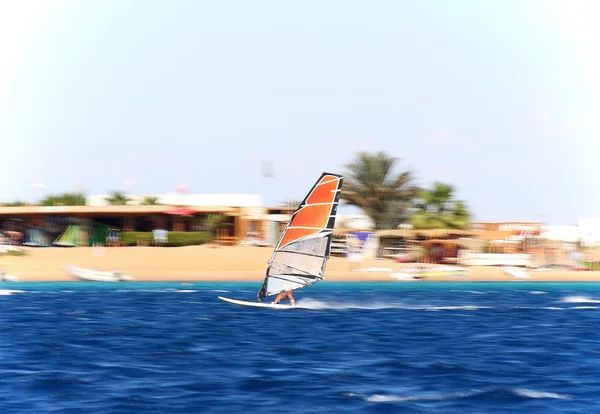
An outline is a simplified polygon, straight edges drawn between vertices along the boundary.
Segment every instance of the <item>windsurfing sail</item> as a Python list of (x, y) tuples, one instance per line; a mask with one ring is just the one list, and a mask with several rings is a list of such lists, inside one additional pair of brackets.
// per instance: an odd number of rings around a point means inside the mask
[(83, 235), (79, 225), (69, 225), (67, 229), (58, 237), (56, 239), (52, 244), (56, 246), (69, 247), (80, 245), (84, 245), (88, 244), (84, 240), (84, 235)]
[(264, 281), (258, 295), (258, 301), (261, 301), (264, 297), (274, 295), (284, 291), (297, 289), (310, 285), (323, 279), (326, 262), (329, 257), (332, 236), (343, 179), (341, 175), (324, 172), (313, 186), (292, 216), (281, 236), (269, 261)]

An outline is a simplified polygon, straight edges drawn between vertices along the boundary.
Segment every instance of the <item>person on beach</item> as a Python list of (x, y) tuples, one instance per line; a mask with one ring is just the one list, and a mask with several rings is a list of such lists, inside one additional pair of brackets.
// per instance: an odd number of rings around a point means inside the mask
[(288, 290), (278, 294), (273, 303), (273, 304), (277, 304), (282, 300), (286, 299), (286, 298), (290, 300), (291, 305), (294, 306), (295, 304), (295, 300), (293, 296), (292, 290)]

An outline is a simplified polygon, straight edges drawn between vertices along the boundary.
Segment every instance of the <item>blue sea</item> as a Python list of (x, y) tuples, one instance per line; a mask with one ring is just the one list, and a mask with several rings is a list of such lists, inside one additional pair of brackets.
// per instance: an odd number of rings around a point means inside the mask
[(600, 284), (572, 283), (358, 283), (324, 282), (295, 292), (298, 306), (290, 311), (241, 307), (219, 301), (217, 295), (254, 301), (260, 283), (68, 283), (4, 283), (0, 292), (0, 413), (233, 413), (242, 412), (279, 413), (400, 413), (600, 413)]

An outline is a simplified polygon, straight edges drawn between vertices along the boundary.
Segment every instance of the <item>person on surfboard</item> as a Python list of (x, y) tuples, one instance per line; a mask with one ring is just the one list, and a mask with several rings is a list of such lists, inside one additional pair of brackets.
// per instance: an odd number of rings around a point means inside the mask
[(282, 292), (278, 294), (273, 303), (273, 304), (277, 304), (282, 300), (286, 299), (286, 298), (290, 300), (291, 305), (294, 306), (295, 304), (295, 300), (293, 296), (292, 290), (288, 290)]

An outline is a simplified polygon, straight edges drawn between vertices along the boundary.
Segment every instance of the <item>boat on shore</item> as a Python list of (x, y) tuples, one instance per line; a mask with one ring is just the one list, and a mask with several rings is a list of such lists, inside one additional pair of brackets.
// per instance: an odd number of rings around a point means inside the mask
[(15, 276), (6, 274), (2, 271), (0, 271), (0, 282), (15, 282), (19, 280), (19, 278)]
[(527, 272), (527, 271), (521, 268), (512, 266), (505, 266), (502, 268), (505, 273), (515, 278), (522, 278), (520, 279), (526, 278), (530, 278), (530, 277)]
[(405, 268), (400, 272), (391, 273), (390, 276), (394, 279), (403, 281), (412, 280), (422, 280), (428, 277), (439, 276), (448, 276), (452, 277), (461, 276), (467, 276), (468, 269), (463, 267), (451, 266), (417, 266), (413, 267)]
[(93, 269), (88, 269), (72, 266), (68, 266), (64, 269), (72, 276), (77, 279), (81, 281), (98, 282), (119, 282), (132, 281), (135, 279), (133, 277), (123, 274), (119, 271), (104, 271)]

